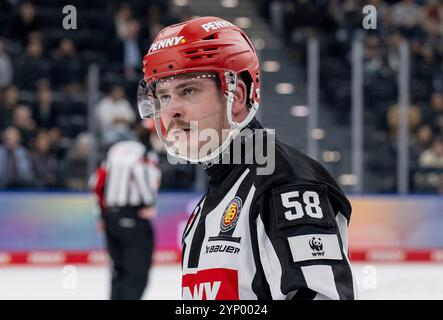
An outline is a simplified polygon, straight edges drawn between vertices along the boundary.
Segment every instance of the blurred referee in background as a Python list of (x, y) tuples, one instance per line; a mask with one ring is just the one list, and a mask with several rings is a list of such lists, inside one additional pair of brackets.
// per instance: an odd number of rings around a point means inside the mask
[(150, 221), (156, 213), (156, 197), (160, 182), (161, 173), (158, 167), (158, 159), (156, 153), (150, 150), (149, 144), (133, 140), (124, 140), (116, 143), (110, 147), (105, 160), (97, 170), (92, 184), (100, 205), (102, 219), (104, 226), (107, 243), (107, 247), (112, 263), (111, 300), (137, 300), (141, 298), (148, 282), (148, 276), (152, 260), (154, 241), (154, 231)]

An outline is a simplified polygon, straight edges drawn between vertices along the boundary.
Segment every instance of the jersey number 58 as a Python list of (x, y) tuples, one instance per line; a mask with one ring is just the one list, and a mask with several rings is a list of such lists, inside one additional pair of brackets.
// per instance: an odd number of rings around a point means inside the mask
[(292, 192), (282, 193), (281, 196), (282, 203), (285, 208), (292, 209), (285, 212), (286, 219), (291, 221), (302, 218), (305, 213), (310, 217), (319, 219), (323, 218), (323, 214), (322, 210), (320, 206), (320, 201), (318, 193), (313, 191), (304, 191), (302, 195), (302, 199), (299, 199), (300, 197), (299, 191), (290, 191)]

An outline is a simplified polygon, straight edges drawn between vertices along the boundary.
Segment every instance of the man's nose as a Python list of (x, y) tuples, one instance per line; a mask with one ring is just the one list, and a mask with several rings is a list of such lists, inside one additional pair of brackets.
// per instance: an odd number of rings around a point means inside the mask
[(166, 109), (167, 109), (167, 113), (169, 117), (174, 118), (180, 118), (184, 117), (185, 113), (185, 107), (182, 100), (178, 97), (174, 96), (171, 96), (170, 100)]

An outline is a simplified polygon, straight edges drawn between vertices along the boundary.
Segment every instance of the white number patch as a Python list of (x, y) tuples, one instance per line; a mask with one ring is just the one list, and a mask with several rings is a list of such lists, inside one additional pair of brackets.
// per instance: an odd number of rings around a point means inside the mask
[(319, 219), (323, 218), (323, 214), (322, 210), (320, 206), (320, 201), (318, 193), (313, 191), (305, 191), (303, 194), (301, 199), (298, 191), (293, 191), (281, 194), (281, 198), (283, 206), (288, 209), (293, 209), (285, 212), (286, 219), (290, 221), (302, 218), (305, 213), (310, 217)]

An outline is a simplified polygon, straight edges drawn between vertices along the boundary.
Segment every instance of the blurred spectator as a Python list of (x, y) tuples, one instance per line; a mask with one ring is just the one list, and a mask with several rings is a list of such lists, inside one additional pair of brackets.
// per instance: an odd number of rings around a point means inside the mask
[(424, 6), (424, 19), (433, 18), (437, 19), (441, 22), (443, 22), (443, 8), (442, 4), (440, 0), (426, 0)]
[(404, 0), (397, 3), (393, 6), (393, 15), (394, 21), (397, 26), (399, 30), (405, 37), (410, 38), (414, 37), (419, 35), (419, 24), (423, 18), (421, 9), (415, 2), (414, 0)]
[(33, 172), (31, 159), (28, 152), (20, 143), (20, 133), (16, 128), (8, 127), (3, 134), (3, 143), (0, 147), (0, 188), (25, 188), (34, 186), (35, 181)]
[(13, 72), (11, 60), (5, 50), (4, 44), (2, 39), (0, 39), (0, 88), (2, 88), (6, 87), (10, 85), (13, 78)]
[(58, 107), (53, 100), (53, 93), (48, 83), (43, 83), (38, 86), (37, 96), (37, 100), (32, 110), (33, 118), (40, 128), (50, 129), (57, 127)]
[(382, 0), (370, 0), (367, 4), (375, 6), (377, 10), (377, 18), (378, 22), (377, 27), (377, 32), (382, 38), (389, 34), (395, 31), (395, 24), (393, 12), (392, 8), (386, 2)]
[[(26, 41), (27, 37), (30, 32), (40, 30), (40, 24), (36, 16), (35, 9), (34, 5), (30, 1), (26, 1), (21, 3), (19, 11), (17, 15), (13, 19), (11, 26), (11, 34), (13, 39), (20, 41)], [(24, 44), (24, 42), (21, 43)]]
[(433, 124), (434, 124), (434, 129), (436, 133), (442, 134), (443, 132), (443, 113), (440, 113), (435, 116)]
[(394, 32), (393, 34), (389, 35), (389, 37), (387, 43), (387, 54), (388, 64), (391, 69), (395, 71), (398, 71), (400, 62), (400, 58), (399, 54), (400, 46), (403, 40), (402, 35), (398, 32)]
[(48, 66), (47, 62), (43, 58), (43, 52), (42, 43), (37, 40), (32, 40), (28, 45), (26, 49), (26, 53), (22, 56), (18, 64), (17, 82), (20, 88), (27, 89), (35, 89), (36, 84), (38, 80), (47, 78), (48, 72)]
[(431, 148), (430, 148), (426, 150), (420, 155), (419, 162), (420, 167), (427, 168), (443, 168), (443, 140), (440, 138), (436, 138), (432, 143)]
[(118, 9), (114, 15), (114, 19), (115, 35), (120, 39), (124, 39), (127, 33), (128, 26), (128, 22), (132, 19), (133, 12), (132, 14), (132, 9), (129, 3), (125, 2), (123, 2)]
[(51, 69), (51, 82), (58, 88), (62, 88), (67, 85), (74, 86), (79, 86), (81, 81), (81, 63), (79, 58), (77, 55), (74, 43), (71, 39), (63, 38), (65, 39), (60, 40), (59, 46), (56, 51), (52, 64)]
[(432, 127), (427, 124), (423, 124), (417, 129), (417, 133), (413, 142), (417, 151), (414, 152), (417, 157), (424, 151), (430, 147), (433, 138), (433, 134)]
[(293, 30), (294, 32), (285, 34), (286, 37), (294, 39), (298, 39), (312, 33), (312, 29), (313, 30), (320, 27), (322, 16), (322, 12), (318, 9), (316, 13), (316, 5), (310, 1), (304, 0), (298, 0), (296, 1), (284, 1), (283, 6), (283, 10), (284, 14), (283, 19), (283, 28), (287, 30)]
[[(400, 111), (398, 105), (393, 105), (388, 109), (387, 119), (391, 138), (396, 139), (398, 132), (399, 127)], [(422, 122), (422, 118), (421, 109), (415, 105), (411, 105), (407, 110), (408, 125), (410, 132), (415, 132), (417, 128)]]
[(283, 2), (281, 1), (270, 1), (269, 6), (268, 8), (264, 10), (263, 14), (265, 15), (269, 15), (269, 17), (272, 27), (277, 31), (281, 33), (283, 33), (284, 30), (283, 25), (283, 9), (284, 11)]
[(15, 109), (13, 115), (13, 119), (12, 123), (14, 127), (20, 131), (21, 139), (22, 143), (26, 148), (30, 148), (30, 141), (35, 137), (36, 129), (36, 124), (31, 115), (32, 115), (31, 110), (28, 106), (24, 105), (18, 105)]
[(57, 173), (58, 163), (56, 157), (50, 153), (50, 143), (51, 143), (49, 134), (45, 131), (40, 131), (34, 141), (33, 145), (33, 149), (31, 155), (36, 182), (36, 186), (41, 188), (56, 187), (57, 185)]
[(436, 127), (438, 127), (438, 125), (437, 121), (435, 121), (439, 115), (443, 115), (443, 93), (441, 92), (434, 92), (431, 97), (431, 114), (429, 115), (428, 122), (432, 124)]
[(78, 135), (73, 144), (66, 154), (64, 169), (64, 177), (66, 185), (69, 189), (74, 189), (81, 190), (87, 188), (88, 175), (87, 168), (88, 159), (94, 147), (94, 141), (91, 135), (87, 133), (82, 133)]
[(50, 142), (50, 151), (57, 159), (57, 160), (61, 161), (65, 158), (67, 150), (70, 148), (71, 144), (72, 144), (71, 139), (68, 138), (63, 136), (62, 133), (61, 129), (57, 127), (58, 128), (53, 128), (47, 132), (49, 136)]
[(123, 66), (123, 69), (126, 79), (130, 81), (138, 80), (141, 76), (141, 65), (140, 63), (142, 56), (148, 48), (150, 43), (141, 36), (141, 30), (140, 23), (136, 20), (131, 18), (124, 22), (124, 28), (122, 27), (118, 38), (114, 40), (111, 59), (117, 63)]
[(166, 14), (163, 14), (162, 10), (161, 10), (160, 6), (156, 5), (151, 5), (148, 11), (148, 15), (147, 20), (149, 24), (149, 31), (151, 36), (151, 40), (154, 40), (155, 36), (166, 26), (162, 20), (162, 19), (166, 18)]
[(96, 108), (97, 118), (100, 125), (101, 138), (104, 145), (110, 145), (121, 139), (130, 138), (133, 134), (131, 133), (130, 126), (135, 122), (135, 114), (125, 97), (125, 93), (123, 87), (118, 85), (113, 85), (110, 89), (107, 95), (100, 100)]
[(2, 101), (1, 99), (0, 104), (0, 115), (1, 113), (0, 122), (0, 130), (12, 125), (12, 119), (14, 110), (18, 103), (20, 98), (20, 93), (16, 86), (11, 85), (3, 93)]
[(365, 73), (370, 76), (377, 74), (381, 70), (384, 65), (381, 49), (380, 40), (377, 34), (370, 34), (366, 39), (364, 54), (365, 59), (364, 66)]
[[(428, 38), (433, 38), (436, 40), (441, 39), (443, 35), (443, 3), (439, 0), (428, 0), (425, 5), (424, 9), (423, 20), (425, 30), (428, 34)], [(430, 43), (433, 45), (438, 45), (441, 49), (443, 45), (440, 40), (440, 42)]]
[(360, 1), (352, 0), (344, 0), (342, 4), (341, 3), (341, 7), (343, 11), (343, 19), (342, 23), (345, 29), (351, 30), (355, 29), (359, 29), (361, 26), (361, 5)]
[(44, 44), (45, 37), (43, 35), (41, 31), (31, 31), (33, 32), (29, 32), (27, 36), (27, 44), (31, 43), (36, 42), (43, 44)]
[(436, 122), (436, 118), (437, 118), (439, 114), (443, 114), (443, 94), (439, 92), (436, 91), (431, 94), (430, 99), (428, 103), (423, 109), (423, 121), (433, 126), (433, 130), (437, 127)]
[(140, 24), (135, 20), (130, 20), (127, 25), (126, 33), (122, 40), (123, 50), (123, 60), (125, 75), (128, 80), (136, 80), (138, 75), (137, 72), (140, 72), (140, 62), (142, 58), (143, 53), (141, 49), (144, 45), (141, 43), (140, 32)]
[[(143, 44), (142, 48), (143, 54), (148, 50), (151, 43), (160, 30), (164, 28), (167, 25), (178, 23), (182, 21), (191, 19), (192, 14), (188, 7), (173, 7), (168, 10), (168, 1), (156, 1), (149, 4), (142, 2), (137, 3), (138, 12), (142, 12), (142, 18), (139, 19), (140, 25), (140, 36)], [(174, 14), (176, 10), (178, 14)]]
[(426, 54), (421, 40), (416, 38), (411, 40), (410, 44), (411, 52), (411, 61), (417, 65), (418, 65), (422, 64), (425, 60), (425, 56)]
[[(437, 65), (435, 65), (430, 72), (429, 77), (429, 81), (426, 83), (428, 90), (429, 93), (427, 97), (429, 98), (429, 96), (433, 90), (439, 92), (443, 92), (443, 67), (439, 71)], [(443, 60), (442, 62), (442, 66), (443, 66)], [(437, 78), (440, 77), (440, 79)]]

